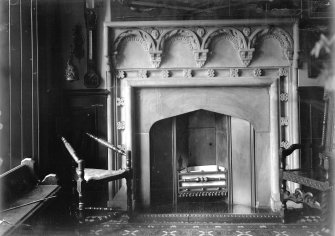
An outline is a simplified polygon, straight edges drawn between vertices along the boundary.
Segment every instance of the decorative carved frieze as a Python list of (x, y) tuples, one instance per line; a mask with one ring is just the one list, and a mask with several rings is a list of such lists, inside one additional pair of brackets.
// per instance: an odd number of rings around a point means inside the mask
[(138, 78), (144, 79), (148, 77), (148, 71), (144, 69), (142, 69), (138, 71)]
[(116, 100), (116, 106), (124, 106), (125, 100), (124, 102), (124, 98), (120, 97), (117, 97)]
[(288, 126), (289, 125), (289, 121), (288, 117), (281, 117), (280, 120), (280, 125), (283, 126)]
[(270, 27), (266, 29), (259, 33), (259, 40), (257, 41), (261, 42), (265, 40), (270, 38), (275, 39), (279, 42), (282, 49), (282, 54), (291, 62), (293, 58), (293, 40), (291, 36), (285, 31), (282, 29), (278, 27)]
[(170, 72), (167, 70), (162, 70), (161, 74), (163, 78), (168, 78), (170, 76)]
[(126, 75), (125, 71), (121, 70), (118, 70), (116, 76), (116, 78), (121, 79), (125, 78), (126, 76)]
[(165, 27), (161, 27), (149, 28), (134, 28), (125, 30), (118, 35), (114, 41), (112, 55), (114, 55), (114, 60), (116, 60), (122, 43), (132, 41), (139, 43), (143, 49), (149, 53), (153, 68), (159, 67), (167, 49), (166, 45), (168, 42), (181, 41), (187, 45), (193, 52), (195, 61), (197, 66), (200, 67), (204, 66), (208, 58), (210, 47), (217, 37), (220, 37), (230, 41), (233, 45), (241, 60), (244, 66), (249, 66), (253, 58), (256, 49), (255, 45), (265, 40), (270, 38), (278, 41), (282, 49), (283, 54), (287, 59), (291, 61), (293, 57), (293, 41), (290, 35), (284, 30), (278, 27), (272, 27), (262, 26), (250, 28), (248, 26), (241, 29), (233, 27), (208, 26), (206, 27), (189, 27), (177, 28)]
[(235, 68), (231, 69), (230, 70), (230, 77), (238, 77), (239, 75), (239, 69)]
[(285, 102), (289, 101), (288, 100), (288, 93), (281, 93), (280, 96), (280, 101)]
[(253, 74), (255, 77), (259, 77), (263, 75), (263, 70), (259, 68), (257, 68), (253, 70)]
[(117, 123), (117, 129), (120, 130), (124, 130), (125, 128), (125, 121), (120, 121), (118, 122)]
[(278, 76), (288, 76), (288, 70), (285, 68), (279, 68), (278, 71)]
[(186, 78), (191, 78), (192, 76), (192, 70), (190, 69), (184, 69), (182, 73), (183, 73), (183, 77)]
[(208, 69), (206, 72), (207, 76), (210, 77), (215, 77), (215, 70), (213, 69)]

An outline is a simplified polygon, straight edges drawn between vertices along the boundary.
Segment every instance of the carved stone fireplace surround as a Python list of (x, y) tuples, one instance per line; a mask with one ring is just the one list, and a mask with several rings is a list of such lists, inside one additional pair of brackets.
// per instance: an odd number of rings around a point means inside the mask
[[(280, 208), (279, 159), (279, 148), (298, 142), (297, 86), (298, 32), (298, 22), (291, 19), (265, 20), (191, 21), (123, 22), (105, 22), (105, 64), (109, 71), (106, 85), (112, 92), (109, 101), (109, 124), (108, 140), (133, 152), (133, 164), (135, 169), (134, 192), (135, 206), (150, 207), (150, 149), (149, 132), (152, 125), (160, 120), (200, 109), (228, 115), (248, 121), (253, 126), (255, 133), (254, 141), (255, 185), (254, 201), (256, 207), (265, 207), (277, 212)], [(123, 183), (114, 200), (123, 202), (126, 185)], [(297, 168), (299, 164), (298, 154), (287, 164), (289, 168)], [(111, 153), (109, 164), (110, 169), (125, 163), (115, 163)]]

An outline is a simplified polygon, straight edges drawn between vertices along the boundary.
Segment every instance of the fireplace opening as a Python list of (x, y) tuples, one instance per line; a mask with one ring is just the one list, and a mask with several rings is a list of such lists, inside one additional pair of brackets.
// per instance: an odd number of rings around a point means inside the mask
[(249, 122), (234, 117), (205, 110), (198, 110), (158, 121), (150, 128), (150, 207), (160, 209), (178, 209), (178, 211), (207, 211), (211, 208), (221, 212), (231, 211), (233, 205), (239, 204), (250, 207), (254, 207), (254, 185), (252, 187), (254, 162), (253, 149), (253, 129)]

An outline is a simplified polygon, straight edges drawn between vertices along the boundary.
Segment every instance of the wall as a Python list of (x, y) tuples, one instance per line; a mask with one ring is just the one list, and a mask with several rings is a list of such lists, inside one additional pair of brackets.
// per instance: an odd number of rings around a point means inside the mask
[[(50, 169), (54, 169), (52, 160), (59, 159), (58, 154), (59, 144), (56, 139), (61, 123), (58, 118), (67, 115), (64, 111), (64, 105), (70, 104), (70, 100), (62, 93), (64, 88), (71, 91), (83, 89), (88, 91), (93, 89), (86, 88), (82, 80), (87, 69), (86, 52), (87, 54), (86, 43), (87, 41), (85, 33), (84, 5), (82, 0), (53, 0), (45, 1), (39, 0), (39, 13), (38, 17), (39, 29), (39, 69), (38, 73), (40, 78), (40, 126), (40, 148), (35, 148), (40, 151), (42, 169), (46, 172)], [(191, 19), (195, 17), (172, 14), (164, 10), (160, 13), (156, 11), (150, 13), (144, 12), (132, 11), (125, 7), (120, 5), (117, 1), (95, 0), (95, 7), (97, 14), (97, 41), (96, 50), (98, 51), (97, 66), (97, 70), (102, 80), (99, 89), (111, 89), (112, 85), (106, 84), (108, 67), (107, 69), (105, 65), (106, 58), (102, 50), (105, 43), (103, 36), (103, 22), (108, 21), (117, 21), (167, 19), (176, 19), (180, 20)], [(74, 62), (78, 69), (79, 73), (79, 80), (72, 82), (65, 82), (65, 75), (66, 62), (69, 56), (71, 43), (73, 45), (73, 30), (76, 25), (81, 25), (84, 38), (83, 50), (85, 50), (84, 57), (80, 59), (75, 58)], [(307, 59), (304, 59), (300, 65), (299, 74), (299, 86), (322, 86), (322, 79), (308, 78), (308, 68)], [(3, 142), (4, 148), (0, 149), (8, 156), (9, 150), (4, 147), (9, 147), (9, 139), (5, 138)], [(0, 118), (0, 122), (9, 118), (9, 113), (3, 112)], [(0, 100), (9, 103), (9, 95)], [(5, 84), (1, 88), (9, 88), (9, 84)], [(15, 129), (21, 129), (20, 126), (15, 125)], [(9, 75), (4, 69), (2, 73)], [(6, 17), (5, 13), (0, 17)], [(0, 60), (8, 60), (5, 58), (1, 58)], [(2, 4), (8, 2), (3, 0)], [(24, 99), (25, 102), (31, 99)], [(300, 49), (304, 52), (304, 47)], [(27, 65), (31, 65), (29, 61)], [(211, 17), (218, 17), (214, 15)]]
[(37, 1), (33, 0), (11, 1), (5, 0), (0, 2), (0, 46), (1, 50), (0, 67), (0, 173), (18, 165), (23, 158), (29, 157), (39, 162), (39, 135), (38, 131), (39, 127), (38, 118), (39, 120), (38, 98), (39, 94), (38, 89), (38, 59), (37, 55), (38, 51), (37, 38)]
[[(196, 18), (188, 16), (184, 18), (180, 12), (163, 10), (160, 12), (156, 11), (146, 12), (132, 11), (128, 8), (120, 4), (116, 1), (111, 1), (95, 0), (95, 6), (98, 17), (97, 24), (97, 39), (98, 43), (96, 47), (99, 57), (97, 60), (97, 66), (99, 74), (102, 78), (102, 82), (99, 88), (108, 88), (108, 84), (105, 84), (107, 68), (103, 65), (106, 59), (102, 48), (105, 43), (103, 37), (103, 21), (125, 21), (148, 20), (172, 20), (197, 19)], [(62, 51), (64, 56), (62, 64), (65, 67), (66, 58), (69, 53), (69, 50), (72, 38), (72, 30), (75, 25), (78, 24), (85, 26), (83, 10), (83, 3), (80, 1), (71, 1), (71, 3), (67, 3), (66, 1), (62, 1), (60, 14), (62, 21), (63, 34), (62, 43), (63, 47)], [(312, 78), (308, 76), (308, 62), (307, 64), (309, 53), (305, 51), (310, 50), (311, 46), (303, 43), (306, 37), (304, 36), (301, 40), (301, 52), (300, 56), (303, 56), (300, 64), (299, 73), (299, 86), (324, 86), (321, 78)], [(86, 56), (80, 63), (76, 63), (80, 72), (80, 80), (72, 83), (67, 83), (65, 86), (70, 89), (82, 89), (86, 87), (83, 84), (83, 77), (86, 70)], [(205, 19), (221, 17), (215, 14)], [(312, 44), (319, 39), (314, 37)], [(199, 16), (200, 20), (204, 18), (204, 16)], [(305, 30), (301, 30), (301, 34), (305, 32)], [(325, 24), (324, 20), (323, 22), (319, 24)]]

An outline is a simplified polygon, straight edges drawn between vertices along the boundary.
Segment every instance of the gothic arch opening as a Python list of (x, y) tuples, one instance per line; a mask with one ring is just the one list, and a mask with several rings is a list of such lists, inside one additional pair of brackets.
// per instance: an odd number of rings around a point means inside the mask
[[(253, 129), (249, 122), (238, 118), (201, 109), (191, 112), (160, 120), (153, 124), (150, 130), (150, 189), (151, 207), (163, 208), (168, 211), (173, 210), (186, 213), (190, 208), (194, 211), (216, 210), (220, 212), (231, 212), (234, 207), (241, 206), (250, 209), (255, 206), (254, 195), (255, 191), (252, 187), (254, 163)], [(215, 202), (215, 209), (211, 207)]]

